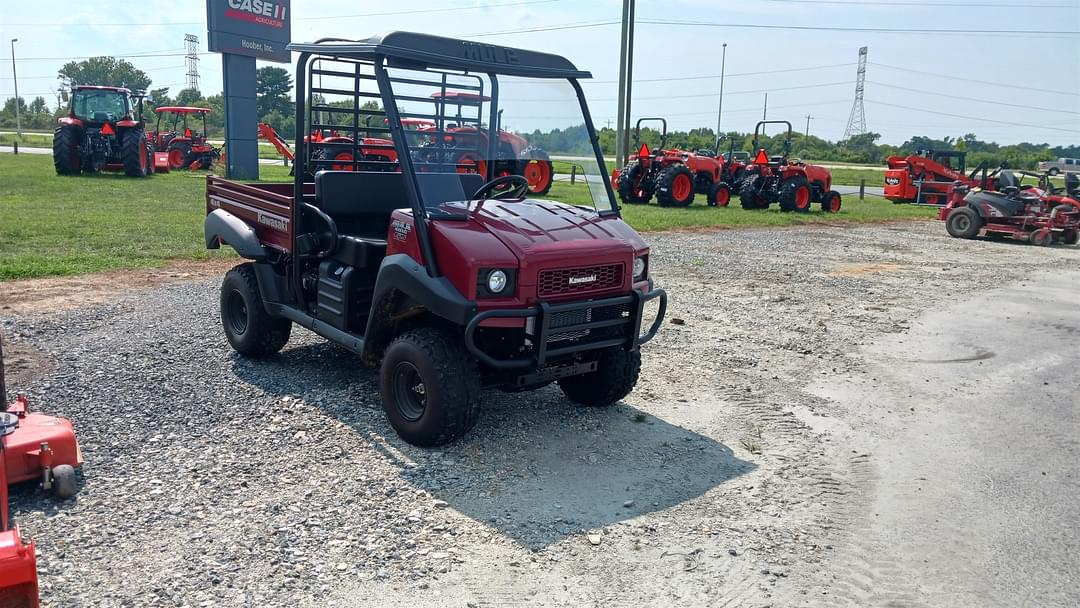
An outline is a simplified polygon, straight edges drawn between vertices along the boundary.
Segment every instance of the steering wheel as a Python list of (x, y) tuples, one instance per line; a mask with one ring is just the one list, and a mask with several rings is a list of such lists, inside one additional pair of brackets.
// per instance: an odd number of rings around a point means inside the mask
[[(529, 187), (529, 183), (523, 176), (512, 174), (496, 178), (482, 185), (472, 196), (470, 200), (493, 198), (494, 199), (514, 198), (519, 199), (524, 198), (528, 192)], [(510, 185), (510, 187), (504, 190), (498, 190), (499, 186)]]

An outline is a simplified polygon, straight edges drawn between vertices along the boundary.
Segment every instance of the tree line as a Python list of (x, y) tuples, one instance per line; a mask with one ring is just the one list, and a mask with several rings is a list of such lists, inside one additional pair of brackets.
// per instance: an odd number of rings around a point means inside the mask
[[(965, 150), (968, 154), (967, 164), (972, 167), (985, 160), (994, 167), (1003, 162), (1014, 168), (1033, 169), (1039, 161), (1063, 157), (1080, 158), (1080, 145), (1050, 146), (1045, 143), (1023, 143), (1006, 145), (980, 140), (973, 132), (956, 137), (913, 136), (898, 146), (878, 143), (881, 134), (868, 133), (837, 142), (796, 132), (791, 135), (791, 157), (823, 162), (883, 164), (889, 156), (910, 154), (922, 150)], [(212, 109), (206, 120), (210, 137), (221, 138), (224, 133), (224, 99), (222, 94), (205, 95), (197, 89), (185, 88), (171, 96), (169, 87), (154, 88), (148, 75), (126, 60), (112, 57), (96, 57), (64, 64), (57, 73), (63, 90), (74, 84), (118, 86), (149, 93), (144, 105), (144, 119), (153, 127), (156, 121), (154, 108), (171, 105), (198, 106)], [(257, 111), (259, 121), (269, 123), (285, 139), (295, 138), (292, 76), (284, 69), (265, 65), (257, 70)], [(0, 111), (0, 128), (15, 128), (15, 108), (18, 103), (23, 129), (45, 131), (54, 127), (57, 118), (67, 113), (66, 94), (59, 94), (52, 109), (45, 97), (37, 96), (28, 103), (22, 98), (8, 98)], [(686, 150), (753, 151), (753, 134), (734, 131), (724, 133), (718, 146), (715, 132), (711, 127), (668, 132), (665, 145)], [(532, 144), (555, 154), (589, 154), (583, 124), (566, 128), (522, 133)], [(601, 128), (598, 134), (604, 155), (615, 155), (615, 129)], [(654, 148), (660, 144), (661, 134), (656, 129), (644, 127), (632, 147), (645, 143)], [(781, 150), (785, 133), (775, 132), (757, 142), (773, 155)], [(364, 109), (378, 109), (378, 103), (368, 102)]]

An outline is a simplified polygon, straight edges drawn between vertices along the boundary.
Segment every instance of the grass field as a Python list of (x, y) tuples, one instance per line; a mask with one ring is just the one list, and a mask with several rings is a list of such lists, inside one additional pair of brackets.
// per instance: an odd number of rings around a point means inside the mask
[[(120, 174), (56, 176), (49, 156), (0, 154), (0, 175), (4, 177), (0, 191), (0, 280), (89, 273), (113, 268), (158, 267), (173, 259), (200, 259), (229, 253), (208, 251), (203, 247), (202, 222), (204, 214), (205, 173), (174, 172), (145, 179), (128, 178)], [(870, 197), (864, 202), (848, 198), (839, 214), (785, 214), (775, 209), (749, 212), (740, 208), (709, 208), (700, 203), (685, 209), (660, 208), (654, 205), (624, 207), (624, 218), (637, 229), (644, 231), (686, 228), (776, 226), (828, 222), (860, 222), (932, 217), (934, 210), (892, 204)], [(581, 183), (556, 182), (549, 197), (576, 204), (590, 204), (588, 189)], [(288, 181), (285, 167), (264, 165), (260, 168), (264, 181)]]

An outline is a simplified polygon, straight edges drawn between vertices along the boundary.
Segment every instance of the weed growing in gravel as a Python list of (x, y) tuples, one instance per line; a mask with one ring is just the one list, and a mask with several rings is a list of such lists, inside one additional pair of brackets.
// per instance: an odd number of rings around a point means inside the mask
[(759, 425), (753, 424), (745, 434), (740, 439), (740, 443), (744, 449), (753, 454), (758, 455), (762, 454), (763, 448), (763, 428)]

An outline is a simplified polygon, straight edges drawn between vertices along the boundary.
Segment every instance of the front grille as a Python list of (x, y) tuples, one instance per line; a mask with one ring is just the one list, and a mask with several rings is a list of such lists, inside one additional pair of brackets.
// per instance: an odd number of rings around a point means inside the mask
[(626, 329), (622, 326), (617, 326), (592, 329), (580, 329), (576, 327), (596, 321), (630, 318), (630, 306), (626, 304), (618, 304), (553, 313), (550, 318), (548, 339), (549, 343), (583, 339), (591, 335), (595, 339), (602, 339), (621, 335)]
[(546, 297), (590, 292), (619, 287), (622, 283), (624, 268), (623, 263), (582, 267), (544, 270), (539, 273), (538, 292), (539, 297)]

